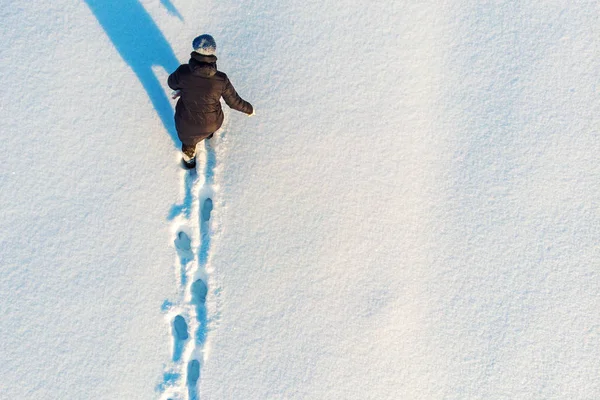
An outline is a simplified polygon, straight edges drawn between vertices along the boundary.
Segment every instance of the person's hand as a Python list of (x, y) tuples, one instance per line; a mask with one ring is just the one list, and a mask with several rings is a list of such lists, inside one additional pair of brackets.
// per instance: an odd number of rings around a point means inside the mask
[(252, 117), (255, 116), (255, 110), (253, 107), (253, 112), (252, 113), (248, 115), (248, 117)]
[(172, 99), (176, 99), (181, 95), (181, 91), (180, 90), (176, 90), (171, 93), (171, 95)]

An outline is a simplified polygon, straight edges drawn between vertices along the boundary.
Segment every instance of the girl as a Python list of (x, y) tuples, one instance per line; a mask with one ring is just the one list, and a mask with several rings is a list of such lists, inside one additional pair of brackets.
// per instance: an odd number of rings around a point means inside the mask
[(195, 149), (197, 144), (206, 138), (210, 139), (214, 133), (221, 127), (224, 117), (220, 102), (221, 96), (230, 108), (246, 113), (250, 116), (254, 115), (253, 106), (238, 95), (226, 74), (217, 70), (215, 51), (216, 51), (216, 42), (212, 36), (205, 34), (195, 38), (192, 44), (194, 49), (188, 64), (181, 65), (168, 77), (168, 85), (174, 92), (173, 99), (179, 97), (176, 107), (175, 118), (175, 123), (178, 136), (182, 143), (183, 165), (189, 169), (195, 167)]

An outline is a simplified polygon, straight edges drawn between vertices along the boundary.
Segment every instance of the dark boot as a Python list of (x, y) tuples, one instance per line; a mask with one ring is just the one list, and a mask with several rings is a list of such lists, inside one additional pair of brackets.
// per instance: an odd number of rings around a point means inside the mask
[(183, 168), (186, 169), (190, 170), (195, 168), (196, 164), (196, 162), (195, 158), (192, 159), (188, 161), (185, 160), (185, 158), (182, 158), (181, 163)]

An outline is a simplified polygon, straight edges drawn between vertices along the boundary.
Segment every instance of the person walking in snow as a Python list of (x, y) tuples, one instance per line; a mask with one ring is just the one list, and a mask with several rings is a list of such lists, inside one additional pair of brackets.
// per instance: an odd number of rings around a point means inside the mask
[(179, 99), (176, 105), (175, 123), (178, 136), (182, 143), (183, 165), (187, 168), (195, 168), (195, 153), (196, 145), (203, 140), (212, 138), (213, 134), (221, 127), (224, 117), (220, 101), (221, 96), (230, 108), (245, 113), (250, 116), (254, 115), (254, 109), (252, 105), (240, 97), (234, 88), (226, 74), (217, 70), (215, 51), (216, 51), (216, 43), (212, 35), (204, 34), (194, 39), (192, 44), (194, 50), (188, 63), (181, 65), (168, 78), (168, 86), (175, 91), (173, 97)]

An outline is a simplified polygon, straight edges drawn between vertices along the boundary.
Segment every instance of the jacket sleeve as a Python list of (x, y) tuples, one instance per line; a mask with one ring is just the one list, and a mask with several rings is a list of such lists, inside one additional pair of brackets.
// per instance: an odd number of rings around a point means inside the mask
[(253, 112), (253, 106), (248, 102), (242, 99), (238, 94), (231, 83), (227, 77), (224, 91), (222, 96), (228, 106), (233, 109), (251, 115)]
[(180, 71), (181, 67), (180, 65), (168, 78), (168, 85), (171, 89), (176, 90), (181, 89), (181, 75)]

